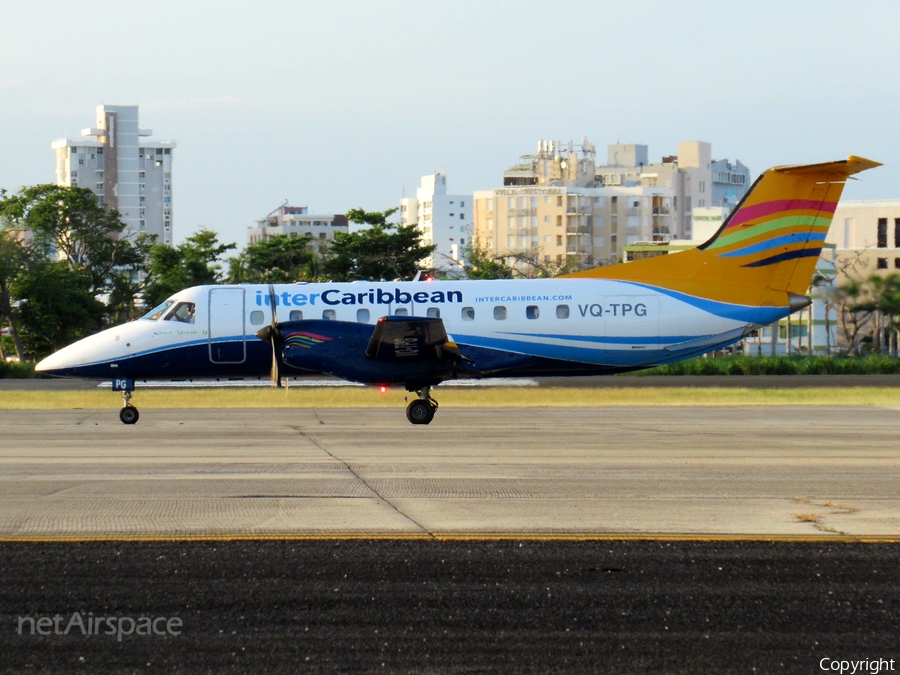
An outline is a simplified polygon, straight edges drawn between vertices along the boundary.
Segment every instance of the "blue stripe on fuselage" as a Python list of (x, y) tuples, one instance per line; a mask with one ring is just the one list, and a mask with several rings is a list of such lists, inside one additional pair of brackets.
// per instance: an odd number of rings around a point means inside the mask
[(660, 293), (673, 298), (717, 317), (739, 321), (746, 324), (767, 325), (790, 314), (790, 307), (765, 307), (727, 303), (694, 296), (658, 286), (632, 281), (622, 281), (623, 284), (628, 284)]

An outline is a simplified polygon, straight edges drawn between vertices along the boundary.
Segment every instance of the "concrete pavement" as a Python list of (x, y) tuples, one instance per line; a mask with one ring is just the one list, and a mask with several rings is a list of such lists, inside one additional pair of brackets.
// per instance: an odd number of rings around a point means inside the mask
[(196, 410), (147, 410), (137, 426), (123, 426), (114, 411), (0, 411), (0, 537), (255, 535), (477, 536), (494, 534), (575, 535), (650, 534), (824, 536), (900, 536), (900, 450), (900, 411), (888, 408), (749, 407), (743, 408), (548, 408), (442, 409), (428, 428), (409, 425), (400, 409)]

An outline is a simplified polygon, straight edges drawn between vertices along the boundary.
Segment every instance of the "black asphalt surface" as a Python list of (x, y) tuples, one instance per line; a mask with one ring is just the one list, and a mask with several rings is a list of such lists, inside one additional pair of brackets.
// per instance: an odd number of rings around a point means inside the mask
[[(286, 541), (270, 542), (0, 544), (0, 622), (0, 673), (89, 673), (819, 673), (824, 661), (894, 659), (894, 671), (900, 668), (900, 545), (819, 543), (579, 542)], [(46, 635), (18, 634), (21, 617), (62, 617), (62, 627), (77, 611), (84, 617), (180, 618), (180, 635), (150, 636), (82, 635), (77, 626), (67, 635)]]

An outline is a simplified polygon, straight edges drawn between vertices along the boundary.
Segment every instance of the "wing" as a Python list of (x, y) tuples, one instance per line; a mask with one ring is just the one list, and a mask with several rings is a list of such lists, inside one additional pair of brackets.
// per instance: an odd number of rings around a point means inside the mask
[(462, 358), (454, 344), (449, 342), (442, 318), (384, 316), (378, 320), (365, 352), (366, 357), (377, 361), (394, 362), (421, 362), (456, 361)]
[(449, 341), (441, 319), (420, 317), (382, 317), (375, 325), (350, 322), (319, 320), (306, 320), (280, 323), (275, 339), (282, 363), (288, 367), (329, 373), (352, 381), (381, 384), (403, 383), (409, 387), (421, 387), (457, 377), (460, 373), (473, 374), (477, 371), (468, 359), (461, 356), (455, 344)]

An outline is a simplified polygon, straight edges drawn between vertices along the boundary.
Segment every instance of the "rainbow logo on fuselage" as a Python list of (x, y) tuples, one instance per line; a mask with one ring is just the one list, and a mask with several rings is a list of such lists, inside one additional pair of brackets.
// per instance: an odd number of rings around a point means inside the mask
[(310, 348), (327, 341), (330, 341), (332, 338), (309, 332), (295, 332), (287, 335), (284, 341), (285, 346), (295, 346), (305, 348)]

